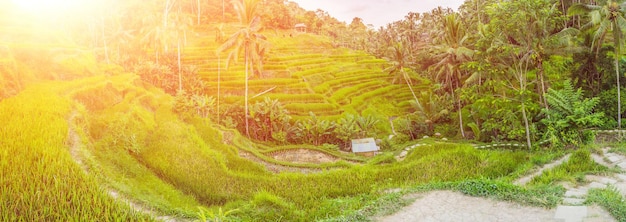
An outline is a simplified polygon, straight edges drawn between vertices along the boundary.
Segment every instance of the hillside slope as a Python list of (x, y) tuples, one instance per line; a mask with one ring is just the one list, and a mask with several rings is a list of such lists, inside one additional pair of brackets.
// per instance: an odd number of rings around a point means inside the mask
[[(176, 110), (176, 100), (162, 90), (142, 81), (138, 75), (127, 73), (117, 66), (98, 63), (90, 52), (79, 47), (54, 41), (49, 44), (6, 42), (7, 62), (13, 64), (11, 75), (2, 76), (3, 86), (11, 86), (0, 101), (0, 117), (6, 124), (0, 125), (0, 202), (0, 220), (52, 221), (59, 220), (87, 220), (138, 221), (152, 220), (154, 215), (142, 215), (109, 194), (114, 193), (155, 212), (182, 218), (195, 218), (200, 208), (215, 212), (237, 209), (230, 219), (272, 221), (280, 220), (295, 221), (331, 219), (351, 213), (372, 205), (383, 195), (383, 187), (408, 186), (435, 180), (448, 181), (479, 177), (496, 178), (514, 171), (527, 155), (519, 152), (479, 151), (470, 146), (441, 143), (429, 145), (398, 162), (390, 155), (382, 155), (368, 161), (325, 148), (307, 145), (277, 146), (255, 143), (235, 131), (218, 126), (206, 118), (181, 116)], [(333, 48), (329, 40), (305, 34), (292, 36), (268, 33), (274, 49), (267, 60), (265, 72), (251, 81), (253, 95), (271, 89), (268, 93), (253, 99), (261, 99), (265, 96), (282, 100), (295, 117), (304, 117), (311, 111), (324, 118), (334, 118), (343, 112), (376, 113), (385, 118), (406, 112), (410, 92), (402, 84), (394, 85), (382, 71), (387, 63), (360, 52)], [(234, 65), (223, 76), (224, 100), (235, 104), (241, 101), (242, 75), (241, 65)], [(213, 88), (217, 86), (210, 67), (216, 56), (207, 54), (217, 43), (206, 43), (205, 49), (196, 49), (199, 58), (191, 59), (192, 48), (185, 49), (186, 62), (197, 62), (200, 72)], [(311, 150), (333, 158), (335, 163), (297, 163), (275, 157), (282, 153), (301, 149)], [(305, 170), (311, 174), (293, 173), (278, 173), (268, 170), (267, 163)], [(242, 158), (251, 153), (258, 158)], [(192, 41), (211, 41), (201, 38)]]
[[(405, 83), (391, 84), (392, 77), (383, 70), (391, 65), (385, 59), (379, 59), (360, 51), (335, 47), (328, 38), (311, 34), (288, 31), (265, 31), (269, 44), (269, 52), (265, 57), (263, 71), (250, 78), (249, 85), (251, 102), (262, 101), (264, 97), (276, 99), (283, 103), (294, 117), (308, 117), (310, 111), (319, 116), (335, 119), (343, 112), (362, 114), (362, 112), (369, 109), (388, 117), (407, 114), (412, 108), (409, 102), (414, 100), (408, 87)], [(243, 101), (244, 78), (242, 59), (231, 62), (227, 68), (226, 64), (227, 51), (218, 57), (216, 50), (219, 44), (214, 40), (218, 29), (210, 25), (198, 31), (196, 36), (184, 50), (184, 60), (186, 64), (196, 65), (203, 80), (208, 82), (210, 95), (217, 97), (218, 87), (218, 80), (220, 80), (220, 96), (228, 103), (238, 103)], [(430, 89), (429, 82), (424, 79), (418, 79), (415, 88), (420, 98), (422, 92)], [(236, 30), (223, 30), (228, 35)], [(218, 70), (217, 64), (221, 64), (222, 69)]]

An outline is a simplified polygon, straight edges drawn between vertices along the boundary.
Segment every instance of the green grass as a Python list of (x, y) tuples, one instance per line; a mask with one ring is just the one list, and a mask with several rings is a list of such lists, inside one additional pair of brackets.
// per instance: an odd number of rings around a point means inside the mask
[[(346, 213), (338, 209), (319, 208), (329, 201), (337, 198), (354, 197), (369, 193), (384, 186), (399, 186), (424, 183), (432, 180), (451, 181), (481, 177), (496, 178), (505, 175), (514, 170), (525, 157), (523, 153), (488, 151), (480, 151), (468, 146), (449, 144), (436, 144), (412, 154), (402, 163), (390, 163), (382, 165), (347, 165), (340, 162), (337, 169), (309, 175), (287, 173), (275, 175), (259, 170), (258, 165), (248, 164), (234, 155), (238, 149), (256, 152), (246, 139), (235, 133), (234, 148), (221, 143), (220, 137), (210, 136), (221, 134), (218, 130), (206, 124), (181, 122), (171, 111), (171, 106), (164, 103), (154, 111), (136, 102), (132, 98), (144, 98), (141, 94), (146, 92), (129, 93), (130, 90), (113, 91), (114, 94), (127, 94), (117, 96), (125, 101), (110, 108), (92, 111), (95, 119), (106, 123), (89, 122), (95, 126), (86, 126), (87, 130), (106, 131), (100, 127), (111, 127), (117, 129), (114, 115), (133, 115), (138, 122), (123, 121), (129, 130), (116, 133), (122, 135), (142, 129), (150, 133), (135, 136), (141, 148), (137, 151), (129, 150), (133, 145), (117, 146), (111, 141), (126, 141), (122, 138), (113, 140), (108, 133), (90, 138), (94, 144), (104, 143), (103, 148), (116, 149), (128, 152), (142, 165), (161, 179), (187, 195), (195, 197), (198, 203), (210, 206), (224, 206), (243, 210), (233, 213), (233, 217), (247, 218), (252, 216), (261, 220), (276, 220), (279, 216), (287, 220), (299, 220), (337, 216)], [(112, 88), (116, 88), (115, 82), (130, 82), (115, 79)], [(280, 149), (265, 149), (265, 152), (275, 152)], [(330, 166), (322, 164), (315, 166), (326, 168)], [(259, 211), (250, 212), (251, 206)], [(172, 98), (160, 98), (166, 102)], [(354, 210), (364, 206), (355, 205)], [(230, 163), (239, 160), (239, 165)]]
[[(292, 96), (277, 96), (282, 98), (283, 103), (290, 108), (293, 118), (298, 119), (309, 116), (309, 111), (313, 111), (320, 118), (333, 118), (345, 111), (350, 112), (358, 112), (370, 108), (376, 108), (376, 98), (384, 98), (386, 102), (399, 108), (388, 112), (389, 116), (401, 116), (411, 109), (409, 101), (413, 99), (407, 87), (391, 84), (391, 77), (382, 70), (390, 64), (382, 59), (377, 59), (373, 56), (361, 51), (357, 51), (344, 48), (333, 48), (331, 40), (324, 37), (307, 34), (290, 35), (290, 33), (282, 31), (269, 31), (264, 33), (271, 44), (271, 49), (265, 63), (265, 69), (267, 77), (255, 77), (250, 80), (249, 91), (254, 95), (276, 86), (270, 93), (275, 95), (288, 94)], [(243, 78), (243, 65), (240, 61), (221, 73), (221, 98), (225, 103), (238, 104), (242, 101), (244, 83)], [(201, 35), (190, 39), (191, 44), (183, 52), (185, 60), (195, 64), (216, 63), (216, 56), (205, 52), (212, 51), (218, 46), (212, 41), (213, 35)], [(217, 76), (216, 65), (199, 65), (199, 73), (208, 85), (207, 94), (217, 97)], [(417, 91), (430, 88), (430, 83), (425, 82), (416, 87)], [(216, 28), (209, 26), (197, 31), (201, 33)], [(326, 99), (312, 98), (321, 96)]]
[(18, 95), (0, 102), (0, 119), (5, 120), (0, 127), (0, 182), (2, 189), (0, 193), (0, 220), (5, 221), (19, 220), (30, 221), (80, 220), (91, 221), (96, 220), (119, 221), (150, 220), (145, 216), (134, 213), (128, 206), (114, 200), (99, 186), (94, 177), (86, 174), (81, 169), (72, 159), (67, 147), (68, 124), (66, 119), (69, 114), (71, 105), (70, 101), (58, 95), (59, 89), (55, 83), (36, 85), (26, 89)]
[(580, 149), (571, 154), (568, 161), (552, 169), (545, 171), (539, 176), (533, 178), (530, 182), (531, 185), (549, 185), (561, 181), (567, 181), (576, 183), (579, 182), (583, 182), (584, 174), (592, 174), (605, 173), (610, 172), (608, 168), (597, 163), (591, 158), (589, 149)]
[(608, 146), (611, 147), (610, 152), (614, 152), (622, 155), (626, 155), (626, 142), (620, 142), (622, 143), (617, 142), (609, 144), (611, 145)]
[(505, 201), (512, 201), (532, 206), (539, 206), (547, 208), (552, 208), (559, 204), (565, 191), (565, 189), (561, 186), (555, 186), (545, 185), (529, 187), (529, 188), (517, 186), (510, 183), (492, 180), (480, 179), (482, 180), (469, 180), (458, 183), (454, 189), (459, 191), (466, 195), (482, 197), (487, 197), (498, 200)]
[(626, 221), (626, 200), (622, 196), (620, 192), (614, 187), (603, 189), (591, 189), (586, 200), (586, 203), (594, 203), (599, 205), (606, 209), (617, 221)]

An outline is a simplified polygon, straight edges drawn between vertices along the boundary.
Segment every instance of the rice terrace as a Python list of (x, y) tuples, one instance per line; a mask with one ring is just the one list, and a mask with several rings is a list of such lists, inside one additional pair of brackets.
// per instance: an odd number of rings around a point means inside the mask
[(621, 126), (626, 107), (622, 101), (626, 60), (623, 49), (626, 30), (626, 1), (552, 0), (351, 1), (259, 0), (0, 0), (0, 221), (626, 221), (626, 131)]

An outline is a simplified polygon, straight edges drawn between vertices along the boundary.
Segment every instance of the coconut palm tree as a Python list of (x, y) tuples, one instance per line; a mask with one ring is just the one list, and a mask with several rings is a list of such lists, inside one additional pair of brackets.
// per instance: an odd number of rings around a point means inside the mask
[(411, 62), (409, 57), (409, 53), (407, 49), (403, 45), (401, 42), (399, 42), (390, 47), (389, 50), (392, 56), (387, 58), (393, 65), (384, 71), (393, 76), (392, 83), (396, 83), (403, 79), (408, 86), (415, 100), (416, 104), (420, 104), (420, 103), (412, 87), (410, 77), (407, 71), (410, 67)]
[[(462, 78), (466, 78), (466, 72), (460, 66), (466, 62), (471, 61), (474, 51), (465, 46), (465, 41), (467, 38), (465, 28), (455, 12), (445, 17), (441, 37), (440, 44), (433, 47), (434, 51), (438, 54), (434, 56), (440, 61), (433, 66), (436, 71), (436, 75), (435, 79), (446, 85), (447, 90), (455, 100), (455, 90), (461, 87)], [(461, 110), (461, 102), (459, 97), (457, 101), (459, 120), (459, 124), (461, 135), (465, 138), (465, 133), (463, 129), (463, 120)]]
[(568, 9), (568, 14), (575, 15), (588, 14), (590, 18), (590, 22), (580, 29), (591, 28), (595, 29), (594, 38), (594, 44), (602, 44), (606, 38), (606, 34), (610, 31), (612, 32), (614, 50), (614, 63), (616, 75), (617, 87), (618, 112), (617, 114), (618, 126), (621, 130), (621, 108), (619, 63), (619, 59), (621, 55), (622, 36), (625, 29), (626, 31), (626, 20), (625, 16), (626, 12), (626, 2), (618, 0), (618, 1), (609, 0), (603, 5), (575, 4)]
[(248, 89), (249, 71), (254, 71), (254, 64), (257, 63), (257, 70), (262, 66), (261, 57), (265, 53), (266, 37), (259, 33), (262, 27), (260, 17), (256, 15), (256, 10), (259, 0), (242, 0), (244, 1), (233, 0), (232, 2), (239, 19), (243, 27), (228, 38), (218, 49), (218, 54), (228, 49), (232, 49), (228, 56), (227, 67), (231, 61), (236, 61), (239, 56), (243, 53), (245, 68), (245, 96), (245, 117), (246, 135), (250, 138), (249, 129), (249, 118), (248, 95)]
[(155, 57), (155, 63), (159, 65), (159, 56), (163, 49), (167, 43), (168, 36), (165, 35), (165, 32), (159, 20), (158, 16), (154, 15), (150, 15), (142, 18), (142, 27), (139, 31), (141, 36), (142, 36), (141, 40), (140, 40), (145, 50), (154, 49)]
[(183, 91), (182, 90), (182, 70), (181, 51), (183, 46), (186, 45), (186, 40), (187, 32), (190, 28), (193, 22), (193, 20), (187, 15), (183, 13), (181, 9), (181, 5), (179, 3), (178, 8), (175, 14), (174, 19), (171, 24), (171, 28), (170, 29), (174, 31), (175, 39), (176, 37), (177, 56), (177, 60), (179, 83), (179, 90)]

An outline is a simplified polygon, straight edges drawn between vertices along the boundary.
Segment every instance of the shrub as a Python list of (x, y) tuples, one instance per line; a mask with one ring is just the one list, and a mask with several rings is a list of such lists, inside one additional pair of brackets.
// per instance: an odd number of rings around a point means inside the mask
[(547, 116), (540, 122), (546, 125), (547, 131), (543, 139), (549, 139), (553, 145), (558, 147), (563, 146), (572, 145), (576, 146), (586, 144), (593, 141), (594, 137), (593, 133), (589, 132), (585, 132), (587, 128), (602, 125), (603, 113), (598, 113), (593, 111), (599, 101), (597, 97), (589, 99), (583, 98), (581, 89), (575, 90), (569, 80), (564, 83), (564, 88), (560, 90), (549, 89), (546, 95), (546, 99), (550, 105), (550, 109), (543, 109), (542, 112)]
[[(602, 119), (602, 128), (608, 129), (612, 129), (617, 127), (617, 89), (618, 88), (614, 87), (609, 90), (604, 90), (598, 95), (599, 101), (597, 106), (595, 107), (597, 112), (601, 112), (605, 114)], [(622, 112), (626, 112), (626, 102), (623, 102), (621, 108)], [(621, 93), (622, 101), (626, 101), (626, 93)], [(621, 92), (626, 92), (623, 88)]]

